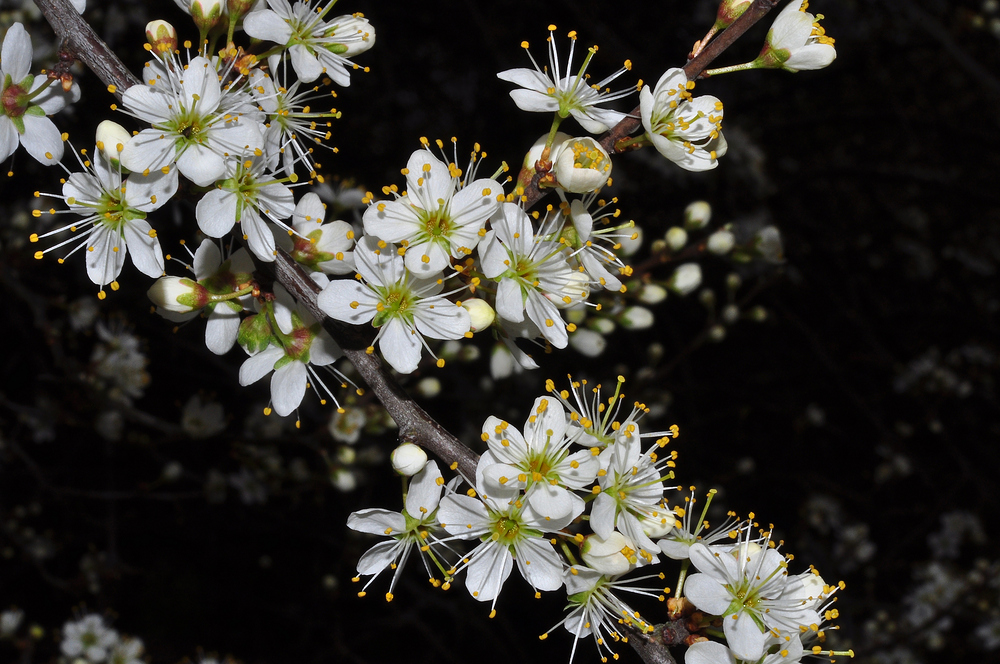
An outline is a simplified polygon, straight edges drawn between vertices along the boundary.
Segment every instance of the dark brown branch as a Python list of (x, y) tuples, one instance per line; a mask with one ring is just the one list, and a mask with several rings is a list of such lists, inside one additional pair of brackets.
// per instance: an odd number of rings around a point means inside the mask
[[(755, 0), (751, 7), (732, 24), (713, 40), (694, 58), (687, 63), (683, 68), (689, 80), (696, 80), (718, 56), (727, 49), (741, 36), (776, 6), (782, 0)], [(610, 154), (616, 154), (615, 144), (622, 139), (630, 136), (641, 126), (640, 109), (638, 105), (620, 122), (602, 135), (598, 140), (602, 147)], [(548, 193), (537, 187), (537, 175), (525, 191), (522, 199), (526, 209), (531, 207)]]
[(98, 36), (86, 21), (81, 17), (67, 0), (34, 0), (36, 4), (60, 39), (61, 43), (60, 50), (69, 51), (95, 73), (106, 86), (114, 85), (116, 89), (114, 93), (119, 100), (126, 89), (140, 82)]

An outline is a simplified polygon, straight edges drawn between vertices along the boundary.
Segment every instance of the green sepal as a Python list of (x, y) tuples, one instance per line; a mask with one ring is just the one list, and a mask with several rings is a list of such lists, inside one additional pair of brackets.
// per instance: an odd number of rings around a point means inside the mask
[(29, 115), (37, 117), (45, 117), (45, 111), (40, 106), (34, 105), (30, 105), (24, 110), (24, 115)]
[(258, 314), (254, 314), (246, 318), (240, 323), (237, 340), (248, 352), (253, 353), (259, 352), (264, 350), (270, 345), (273, 335), (273, 331), (266, 315)]

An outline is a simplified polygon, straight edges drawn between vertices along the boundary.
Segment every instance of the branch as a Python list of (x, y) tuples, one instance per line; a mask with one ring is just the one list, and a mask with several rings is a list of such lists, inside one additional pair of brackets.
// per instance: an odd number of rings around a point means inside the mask
[(48, 22), (61, 40), (60, 50), (69, 52), (91, 69), (106, 86), (115, 85), (115, 96), (121, 101), (123, 91), (140, 82), (98, 36), (90, 26), (73, 7), (68, 0), (35, 0), (35, 4), (39, 7)]
[[(687, 63), (683, 68), (689, 80), (695, 80), (707, 69), (710, 64), (748, 30), (776, 6), (782, 0), (756, 0), (749, 8), (694, 58)], [(616, 154), (615, 146), (618, 141), (632, 135), (641, 125), (639, 106), (636, 106), (623, 120), (603, 134), (598, 141), (609, 154)], [(522, 199), (525, 209), (532, 208), (547, 192), (538, 188), (539, 177), (537, 173), (526, 188)]]

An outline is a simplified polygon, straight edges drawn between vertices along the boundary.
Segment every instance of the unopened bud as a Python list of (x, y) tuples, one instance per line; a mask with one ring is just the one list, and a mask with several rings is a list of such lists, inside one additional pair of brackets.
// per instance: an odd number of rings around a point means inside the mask
[(708, 336), (709, 340), (713, 342), (720, 342), (724, 340), (726, 335), (726, 329), (721, 325), (714, 325), (709, 329)]
[(598, 357), (603, 353), (607, 345), (607, 341), (602, 334), (589, 329), (583, 328), (569, 335), (569, 345), (586, 357)]
[(252, 8), (256, 1), (257, 0), (226, 0), (227, 7), (230, 17), (230, 22), (233, 23), (240, 21)]
[(783, 245), (780, 231), (775, 226), (767, 226), (756, 233), (756, 249), (764, 260), (771, 263), (780, 263), (784, 261), (783, 250)]
[(721, 229), (712, 234), (707, 241), (707, 250), (717, 255), (724, 255), (730, 252), (733, 248), (735, 244), (735, 236), (729, 230)]
[(415, 387), (415, 390), (420, 397), (427, 398), (433, 398), (439, 395), (442, 387), (439, 378), (432, 376), (428, 376), (419, 381)]
[(428, 460), (426, 452), (417, 445), (410, 443), (404, 443), (396, 448), (391, 455), (391, 461), (394, 470), (401, 475), (410, 477), (422, 471)]
[(205, 288), (192, 279), (166, 276), (159, 278), (147, 292), (148, 297), (158, 307), (177, 314), (185, 314), (199, 310), (209, 302), (210, 296)]
[(762, 322), (766, 320), (768, 316), (767, 310), (763, 306), (759, 306), (759, 305), (752, 308), (749, 314), (751, 319), (755, 322)]
[(647, 329), (653, 325), (655, 321), (652, 313), (648, 308), (637, 306), (633, 306), (625, 309), (618, 317), (618, 322), (625, 328), (631, 330), (638, 330)]
[(687, 263), (678, 267), (668, 284), (671, 289), (682, 295), (686, 295), (691, 293), (701, 285), (702, 279), (702, 271), (700, 265), (696, 263)]
[(475, 298), (472, 298), (462, 301), (462, 306), (469, 312), (471, 326), (470, 329), (474, 333), (490, 328), (494, 321), (495, 317), (495, 311), (488, 303), (481, 299)]
[(664, 287), (657, 284), (645, 284), (639, 292), (639, 300), (646, 304), (655, 305), (667, 298), (668, 292)]
[(722, 0), (717, 13), (717, 19), (714, 28), (717, 32), (723, 30), (729, 26), (747, 10), (752, 3), (751, 0)]
[(337, 489), (346, 493), (354, 490), (357, 486), (357, 480), (353, 472), (347, 469), (339, 468), (330, 473), (330, 483)]
[(610, 318), (593, 318), (588, 324), (588, 328), (602, 335), (610, 335), (615, 329), (615, 324)]
[(612, 172), (612, 164), (610, 156), (598, 142), (588, 136), (569, 139), (553, 150), (553, 172), (559, 186), (566, 191), (574, 193), (588, 193), (599, 189), (605, 185)]
[(738, 321), (740, 312), (738, 306), (735, 304), (727, 304), (722, 308), (721, 317), (724, 323), (731, 325)]
[(178, 41), (176, 30), (171, 24), (163, 20), (156, 20), (148, 22), (145, 29), (146, 33), (147, 41), (151, 47), (153, 54), (161, 57), (167, 53), (171, 53), (177, 49)]
[(223, 8), (223, 4), (222, 0), (192, 0), (190, 7), (190, 12), (194, 22), (201, 34), (206, 35), (218, 24), (222, 16)]
[(711, 207), (706, 201), (696, 201), (691, 203), (686, 207), (684, 215), (685, 217), (685, 227), (690, 230), (694, 230), (704, 228), (710, 221), (712, 212)]
[(729, 290), (734, 291), (738, 290), (742, 284), (742, 280), (739, 275), (735, 273), (730, 273), (732, 274), (727, 275), (726, 281), (726, 285)]
[(130, 133), (121, 125), (111, 120), (104, 120), (98, 126), (96, 132), (96, 142), (98, 147), (114, 169), (118, 169), (120, 163), (119, 156), (131, 137)]
[(183, 466), (177, 461), (169, 461), (163, 468), (161, 472), (161, 478), (167, 482), (172, 482), (180, 479), (183, 472)]
[(637, 562), (636, 547), (630, 540), (616, 530), (605, 540), (595, 534), (587, 537), (581, 549), (582, 559), (593, 569), (607, 576), (615, 576), (623, 574), (631, 570)]
[(670, 228), (666, 233), (665, 238), (667, 243), (673, 251), (678, 251), (686, 245), (688, 240), (688, 234), (683, 228), (675, 226)]

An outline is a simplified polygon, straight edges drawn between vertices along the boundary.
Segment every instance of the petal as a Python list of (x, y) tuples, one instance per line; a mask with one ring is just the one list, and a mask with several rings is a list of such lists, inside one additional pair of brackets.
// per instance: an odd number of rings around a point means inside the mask
[(172, 97), (145, 85), (134, 85), (124, 92), (122, 102), (123, 106), (130, 111), (141, 120), (151, 124), (162, 122), (175, 114), (171, 106)]
[(189, 64), (184, 70), (181, 85), (183, 93), (182, 103), (192, 114), (203, 115), (215, 111), (219, 105), (221, 97), (221, 91), (218, 73), (210, 61), (201, 55), (190, 60)]
[(318, 195), (312, 192), (308, 192), (301, 198), (295, 206), (292, 218), (293, 224), (297, 231), (306, 235), (316, 229), (320, 227), (325, 217), (325, 209), (321, 200)]
[(413, 477), (410, 483), (405, 502), (405, 510), (412, 517), (422, 520), (431, 515), (438, 507), (444, 482), (438, 483), (442, 475), (435, 461), (429, 461), (420, 472)]
[(401, 513), (378, 508), (370, 508), (351, 513), (347, 521), (348, 527), (356, 531), (378, 535), (390, 535), (404, 532), (406, 528), (405, 519)]
[(397, 371), (404, 374), (409, 374), (416, 370), (419, 363), (421, 352), (421, 344), (417, 334), (395, 316), (386, 323), (379, 339), (379, 349), (385, 361)]
[(270, 262), (275, 260), (276, 247), (274, 237), (265, 221), (263, 221), (254, 209), (247, 207), (243, 210), (241, 221), (241, 228), (250, 249), (260, 260)]
[(288, 23), (272, 10), (265, 9), (247, 14), (243, 22), (243, 29), (249, 36), (259, 39), (264, 39), (281, 44), (286, 44), (291, 36), (292, 31)]
[(21, 117), (26, 131), (20, 136), (20, 142), (31, 156), (44, 165), (51, 165), (57, 162), (62, 158), (64, 149), (63, 142), (59, 131), (49, 118), (26, 114)]
[[(206, 146), (198, 144), (189, 144), (184, 151), (177, 159), (177, 167), (182, 174), (198, 186), (208, 186), (225, 176), (225, 163), (223, 157)], [(126, 145), (126, 150), (136, 142), (137, 136)], [(121, 159), (124, 164), (124, 151)]]
[(102, 286), (115, 280), (120, 273), (125, 260), (126, 250), (126, 245), (121, 234), (102, 225), (95, 228), (88, 238), (86, 252), (86, 265), (88, 276), (94, 284)]
[(142, 173), (147, 170), (151, 171), (173, 164), (176, 158), (176, 137), (156, 129), (146, 129), (131, 138), (125, 145), (120, 157), (120, 161), (123, 166), (133, 172)]
[(536, 398), (524, 427), (524, 437), (529, 446), (536, 451), (540, 451), (562, 445), (566, 434), (567, 423), (565, 411), (561, 403), (554, 399), (545, 396)]
[(617, 504), (614, 498), (603, 492), (597, 495), (597, 497), (594, 501), (590, 521), (590, 525), (593, 530), (601, 539), (605, 540), (609, 538), (614, 529), (615, 519), (617, 508)]
[(437, 517), (440, 524), (447, 532), (461, 539), (471, 539), (481, 534), (487, 528), (488, 514), (487, 509), (481, 501), (465, 495), (449, 494), (441, 500)]
[(473, 554), (472, 562), (468, 566), (466, 578), (466, 586), (471, 595), (479, 601), (492, 601), (497, 597), (513, 566), (512, 555), (506, 546), (488, 540), (479, 546)]
[(325, 330), (321, 330), (313, 339), (309, 348), (309, 360), (311, 365), (318, 366), (325, 366), (331, 364), (341, 357), (343, 357), (343, 352), (339, 346)]
[(14, 82), (20, 82), (29, 74), (33, 52), (30, 37), (21, 23), (14, 23), (6, 33), (0, 53), (0, 65), (3, 73), (11, 77)]
[(505, 278), (500, 281), (497, 289), (496, 306), (496, 310), (499, 316), (509, 321), (517, 323), (524, 320), (525, 303), (521, 287), (517, 280), (509, 278)]
[(204, 239), (194, 254), (193, 267), (196, 279), (201, 280), (213, 275), (220, 268), (222, 261), (221, 252), (217, 244), (212, 239)]
[(5, 115), (0, 115), (0, 161), (6, 160), (16, 149), (19, 143), (18, 133), (12, 121)]
[(444, 270), (450, 263), (449, 253), (439, 240), (419, 244), (415, 244), (408, 247), (404, 256), (404, 264), (409, 271), (420, 278), (427, 278)]
[(196, 206), (196, 216), (199, 227), (208, 237), (219, 238), (224, 236), (231, 231), (235, 223), (237, 206), (237, 196), (232, 192), (221, 189), (213, 189), (204, 195)]
[(136, 173), (131, 174), (126, 181), (125, 200), (130, 207), (146, 212), (155, 210), (163, 206), (177, 192), (179, 181), (177, 169), (171, 168), (166, 174), (161, 170), (151, 171), (148, 176)]
[(574, 495), (562, 487), (542, 482), (534, 484), (526, 497), (533, 510), (541, 516), (554, 520), (562, 520), (568, 517), (572, 519), (580, 514), (572, 514), (578, 507), (582, 512), (583, 502), (577, 504), (573, 499)]
[(240, 313), (220, 303), (215, 306), (214, 310), (208, 317), (205, 334), (206, 346), (213, 354), (222, 355), (228, 352), (232, 348), (236, 341), (241, 320)]
[(756, 662), (763, 656), (767, 633), (761, 631), (749, 612), (744, 610), (733, 616), (725, 618), (723, 624), (725, 636), (729, 646), (737, 658), (746, 661)]
[(421, 148), (414, 151), (407, 162), (407, 183), (410, 202), (426, 211), (434, 211), (439, 209), (450, 201), (455, 190), (455, 182), (447, 166), (429, 150)]
[(691, 645), (685, 653), (684, 658), (684, 664), (737, 664), (734, 656), (731, 650), (725, 646), (719, 643), (710, 641), (701, 641)]
[(554, 304), (545, 297), (536, 291), (530, 290), (527, 295), (527, 300), (525, 304), (525, 309), (528, 316), (538, 327), (544, 338), (557, 348), (565, 348), (568, 343), (568, 334), (565, 323)]
[(528, 538), (515, 545), (519, 570), (522, 575), (534, 590), (556, 590), (562, 586), (562, 563), (560, 558), (549, 541), (538, 538)]
[(284, 350), (273, 346), (271, 346), (261, 352), (248, 358), (241, 366), (239, 374), (239, 378), (241, 386), (247, 386), (259, 380), (269, 373), (274, 369), (274, 364), (280, 359), (285, 356)]
[[(707, 613), (722, 616), (728, 611), (734, 598), (728, 590), (720, 583), (706, 574), (702, 573), (697, 573), (690, 576), (684, 586), (685, 593), (690, 601), (698, 608)], [(724, 618), (728, 622), (732, 618)]]
[(468, 310), (444, 298), (434, 297), (421, 301), (414, 314), (415, 325), (418, 332), (430, 338), (443, 340), (460, 339), (470, 330), (470, 316)]
[(124, 238), (134, 266), (147, 276), (157, 278), (164, 274), (164, 259), (159, 242), (149, 223), (143, 219), (137, 219), (125, 224), (124, 231)]
[(360, 558), (357, 565), (357, 572), (362, 575), (371, 575), (379, 573), (398, 559), (402, 551), (409, 543), (395, 540), (377, 543)]
[(283, 417), (289, 415), (299, 406), (305, 393), (308, 378), (305, 363), (295, 360), (276, 370), (271, 379), (271, 397), (274, 410), (276, 414)]
[(379, 300), (370, 289), (355, 281), (342, 279), (330, 282), (317, 297), (317, 306), (327, 315), (337, 320), (357, 325), (367, 323), (374, 318)]
[(304, 45), (297, 44), (290, 47), (288, 51), (291, 57), (292, 65), (296, 74), (303, 83), (308, 83), (316, 80), (323, 72), (323, 66), (315, 55), (311, 53)]

